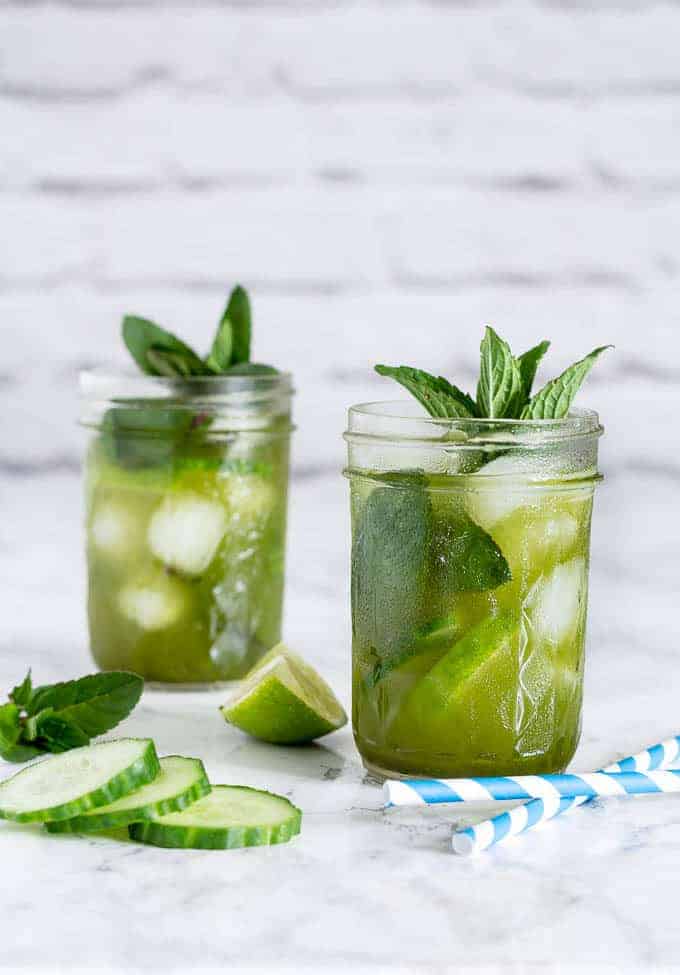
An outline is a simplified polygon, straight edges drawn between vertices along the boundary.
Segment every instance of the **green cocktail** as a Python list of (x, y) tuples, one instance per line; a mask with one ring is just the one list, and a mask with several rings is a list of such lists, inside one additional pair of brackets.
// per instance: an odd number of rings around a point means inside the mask
[[(214, 353), (204, 362), (182, 343), (141, 319), (123, 334), (138, 362), (151, 363), (147, 376), (131, 377), (91, 373), (83, 377), (84, 424), (93, 431), (86, 461), (86, 518), (89, 628), (92, 654), (101, 669), (129, 669), (154, 682), (194, 685), (241, 678), (281, 637), (290, 430), (291, 377), (270, 367), (214, 360)], [(223, 346), (230, 350), (239, 335), (225, 315), (220, 327)], [(227, 310), (235, 318), (234, 295), (243, 301), (243, 293), (237, 288)], [(151, 338), (149, 359), (143, 340)]]
[(580, 412), (554, 418), (464, 416), (425, 418), (413, 402), (367, 404), (350, 410), (348, 439), (352, 510), (353, 724), (356, 744), (367, 768), (379, 774), (447, 777), (496, 774), (545, 773), (564, 769), (573, 755), (580, 737), (591, 515), (600, 428), (596, 413)]

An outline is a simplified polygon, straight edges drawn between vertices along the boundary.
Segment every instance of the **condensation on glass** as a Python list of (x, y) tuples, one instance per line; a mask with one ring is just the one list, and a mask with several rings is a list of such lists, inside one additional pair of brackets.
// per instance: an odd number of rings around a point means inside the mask
[(349, 412), (347, 473), (351, 486), (352, 541), (353, 725), (356, 743), (367, 768), (379, 774), (444, 776), (552, 772), (566, 768), (580, 737), (592, 503), (597, 473), (597, 447), (602, 430), (595, 412), (577, 411), (561, 421), (441, 420), (423, 416), (417, 403), (396, 402), (355, 405)]
[(127, 669), (157, 683), (195, 686), (240, 678), (280, 638), (284, 582), (285, 542), (292, 388), (288, 374), (177, 380), (140, 376), (112, 375), (95, 371), (81, 375), (82, 423), (89, 432), (85, 466), (89, 633), (92, 655), (101, 669)]

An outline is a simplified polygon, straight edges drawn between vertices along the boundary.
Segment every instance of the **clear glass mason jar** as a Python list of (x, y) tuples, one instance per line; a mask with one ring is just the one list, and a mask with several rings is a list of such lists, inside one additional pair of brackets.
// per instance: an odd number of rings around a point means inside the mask
[(365, 766), (378, 775), (453, 776), (558, 772), (568, 766), (580, 738), (591, 516), (601, 429), (596, 412), (576, 411), (563, 420), (442, 420), (423, 417), (417, 402), (359, 404), (349, 411), (347, 474), (351, 485), (352, 533), (353, 730)]
[(89, 633), (92, 655), (101, 670), (127, 669), (157, 683), (193, 686), (240, 678), (281, 636), (292, 386), (289, 374), (196, 378), (182, 380), (92, 372), (81, 375), (82, 423), (91, 433), (85, 463)]

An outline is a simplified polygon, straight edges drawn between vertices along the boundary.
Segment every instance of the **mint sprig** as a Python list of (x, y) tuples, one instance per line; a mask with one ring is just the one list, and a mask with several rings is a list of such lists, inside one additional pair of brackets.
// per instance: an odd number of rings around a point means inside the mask
[(532, 397), (532, 389), (538, 367), (550, 345), (550, 341), (544, 340), (518, 357), (513, 356), (509, 344), (487, 325), (480, 349), (480, 370), (476, 400), (444, 378), (409, 366), (392, 367), (380, 364), (375, 366), (376, 372), (382, 376), (394, 379), (410, 392), (433, 417), (455, 419), (475, 418), (540, 420), (545, 419), (559, 419), (567, 416), (577, 392), (597, 359), (609, 346), (599, 347), (551, 381)]
[(199, 356), (187, 345), (171, 333), (145, 318), (129, 315), (124, 317), (122, 324), (122, 337), (130, 353), (140, 369), (146, 374), (154, 376), (184, 377), (194, 375), (205, 375), (209, 372)]
[(522, 419), (549, 419), (561, 418), (567, 415), (572, 402), (578, 390), (597, 359), (605, 350), (612, 347), (607, 345), (596, 349), (581, 360), (567, 368), (560, 376), (546, 384), (524, 407), (521, 414)]
[[(172, 403), (164, 399), (131, 401), (127, 400), (124, 407), (114, 406), (107, 411), (102, 424), (102, 438), (105, 452), (113, 462), (132, 468), (153, 466), (168, 462), (186, 440), (194, 441), (207, 432), (213, 418), (208, 412), (192, 415), (181, 383), (197, 377), (234, 376), (254, 378), (263, 375), (277, 375), (277, 370), (272, 366), (251, 362), (252, 316), (249, 296), (244, 288), (238, 285), (232, 290), (216, 331), (210, 351), (204, 358), (177, 336), (148, 319), (134, 315), (124, 316), (122, 324), (122, 338), (130, 354), (141, 371), (147, 375), (175, 380)], [(142, 436), (154, 432), (154, 437)]]
[(238, 285), (232, 291), (217, 331), (211, 351), (206, 360), (212, 370), (219, 373), (228, 371), (230, 367), (249, 362), (252, 330), (252, 318), (249, 297), (245, 289)]
[(480, 375), (477, 390), (477, 407), (479, 416), (492, 418), (512, 415), (516, 409), (518, 400), (521, 395), (522, 383), (519, 367), (508, 345), (490, 326), (486, 326), (485, 334), (480, 347)]
[[(203, 358), (177, 336), (148, 319), (133, 315), (125, 316), (122, 323), (122, 335), (124, 343), (139, 368), (148, 375), (179, 379), (194, 377), (231, 374), (250, 365), (252, 329), (252, 318), (250, 300), (247, 292), (242, 286), (238, 285), (233, 288), (220, 321), (209, 353)], [(274, 374), (278, 371), (272, 367), (253, 364), (258, 367), (237, 373), (241, 375), (257, 375), (265, 372)]]
[(466, 418), (475, 417), (477, 408), (474, 400), (443, 377), (438, 377), (421, 370), (405, 366), (393, 367), (379, 364), (375, 366), (376, 372), (382, 376), (393, 378), (417, 398), (433, 417), (448, 418)]
[(110, 672), (91, 675), (75, 680), (33, 687), (30, 670), (24, 681), (12, 690), (9, 702), (0, 706), (0, 757), (6, 761), (23, 762), (45, 752), (63, 752), (89, 743), (91, 739), (112, 729), (130, 713), (139, 701), (143, 688), (143, 679), (136, 674), (124, 672)]
[(551, 343), (548, 341), (544, 340), (521, 355), (516, 359), (520, 374), (521, 384), (521, 392), (524, 403), (529, 401), (538, 366), (549, 348)]

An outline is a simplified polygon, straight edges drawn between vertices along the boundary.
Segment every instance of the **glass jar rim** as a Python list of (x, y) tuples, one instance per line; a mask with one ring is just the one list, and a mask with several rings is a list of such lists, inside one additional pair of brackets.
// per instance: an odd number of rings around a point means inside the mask
[(238, 430), (268, 430), (273, 420), (286, 418), (285, 431), (293, 430), (290, 420), (291, 401), (294, 391), (291, 374), (286, 372), (235, 376), (198, 376), (179, 379), (151, 376), (129, 370), (95, 368), (80, 372), (79, 385), (81, 406), (80, 425), (98, 430), (111, 409), (119, 416), (138, 415), (148, 404), (165, 415), (193, 413), (211, 416), (211, 434)]
[(280, 372), (245, 375), (215, 375), (174, 378), (148, 375), (129, 369), (112, 369), (104, 367), (95, 367), (79, 372), (79, 389), (81, 398), (99, 400), (156, 399), (171, 399), (179, 395), (191, 398), (209, 399), (213, 403), (231, 402), (233, 398), (247, 393), (258, 394), (293, 394), (294, 390), (291, 372)]
[(574, 409), (565, 417), (557, 419), (455, 418), (439, 418), (428, 415), (416, 400), (411, 401), (403, 400), (363, 402), (350, 407), (348, 429), (345, 434), (345, 440), (384, 442), (405, 441), (416, 443), (433, 443), (444, 447), (471, 448), (484, 444), (499, 443), (525, 447), (538, 446), (583, 437), (600, 437), (604, 431), (596, 411), (587, 409)]

